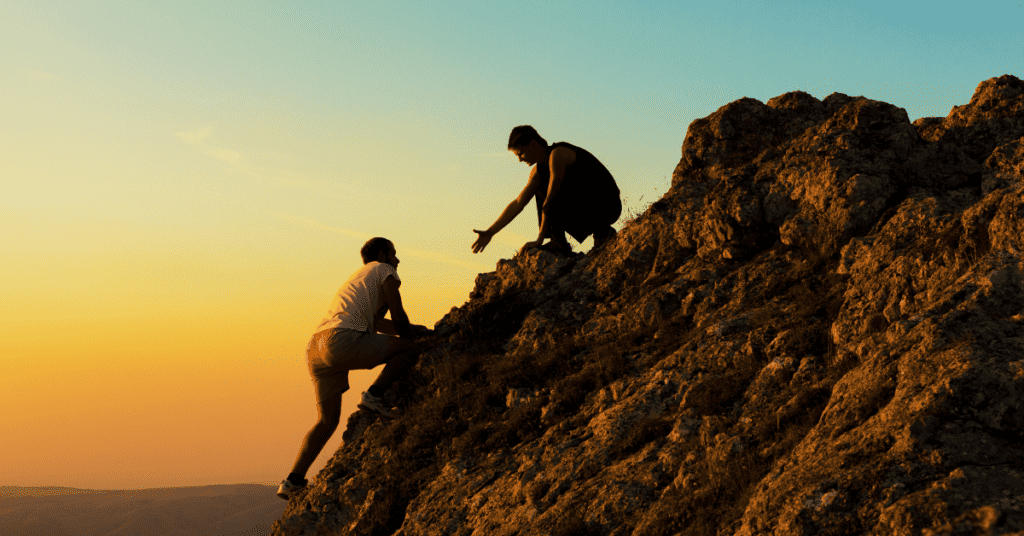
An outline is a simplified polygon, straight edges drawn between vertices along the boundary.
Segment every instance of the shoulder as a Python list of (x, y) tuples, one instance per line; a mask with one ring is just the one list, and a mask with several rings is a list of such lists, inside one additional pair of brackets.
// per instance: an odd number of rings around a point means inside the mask
[(385, 276), (380, 286), (386, 290), (391, 289), (396, 290), (401, 287), (402, 281), (398, 279), (397, 274)]
[(578, 147), (567, 142), (557, 142), (551, 145), (551, 154), (573, 154)]
[(559, 164), (567, 165), (573, 163), (576, 158), (575, 146), (562, 142), (552, 145), (549, 158), (551, 166)]
[(378, 283), (383, 284), (388, 277), (392, 277), (399, 282), (401, 281), (395, 268), (389, 264), (375, 261), (372, 261), (369, 271), (378, 282)]

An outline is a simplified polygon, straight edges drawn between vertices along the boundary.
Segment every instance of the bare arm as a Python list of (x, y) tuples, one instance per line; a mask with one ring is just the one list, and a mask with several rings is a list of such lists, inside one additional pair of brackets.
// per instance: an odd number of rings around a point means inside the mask
[[(389, 335), (399, 336), (392, 320), (385, 318), (377, 322), (377, 332)], [(411, 329), (414, 335), (418, 336), (421, 335), (428, 335), (433, 333), (433, 330), (424, 325), (410, 324)]]
[(480, 235), (473, 245), (473, 252), (477, 253), (484, 250), (492, 237), (517, 217), (535, 194), (538, 188), (542, 187), (545, 177), (539, 177), (537, 171), (536, 167), (533, 167), (529, 180), (523, 190), (504, 210), (494, 224), (484, 231), (473, 230)]
[(394, 324), (391, 320), (386, 318), (381, 318), (376, 323), (376, 331), (379, 333), (395, 336), (399, 335), (397, 331), (394, 326)]
[(399, 288), (401, 283), (393, 276), (388, 276), (382, 284), (383, 292), (385, 301), (391, 314), (391, 320), (383, 319), (379, 322), (377, 331), (384, 333), (389, 331), (394, 332), (389, 334), (399, 335), (404, 338), (413, 338), (413, 334), (410, 322), (402, 304)]
[(576, 156), (574, 151), (566, 147), (556, 147), (550, 153), (549, 161), (550, 177), (548, 181), (548, 190), (545, 199), (544, 205), (541, 212), (541, 223), (537, 241), (538, 244), (546, 238), (549, 231), (549, 227), (548, 208), (559, 193), (565, 174), (566, 168), (574, 162)]

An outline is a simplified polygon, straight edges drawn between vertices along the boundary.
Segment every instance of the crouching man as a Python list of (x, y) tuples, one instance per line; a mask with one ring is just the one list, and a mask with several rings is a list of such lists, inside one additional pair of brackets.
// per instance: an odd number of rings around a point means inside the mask
[[(319, 418), (305, 437), (291, 472), (279, 487), (277, 495), (287, 500), (307, 484), (305, 474), (336, 429), (340, 420), (343, 393), (349, 389), (348, 374), (350, 370), (369, 369), (386, 364), (379, 376), (362, 396), (359, 408), (390, 418), (393, 412), (384, 405), (383, 396), (387, 389), (415, 363), (420, 351), (412, 339), (431, 330), (424, 326), (411, 325), (402, 304), (399, 289), (401, 282), (397, 273), (398, 260), (393, 242), (378, 236), (367, 241), (360, 251), (364, 265), (349, 277), (332, 299), (327, 313), (309, 342), (307, 350), (307, 360), (315, 389)], [(383, 318), (390, 309), (391, 319)]]
[(594, 248), (598, 248), (617, 234), (612, 225), (620, 218), (622, 208), (619, 189), (611, 173), (595, 156), (580, 147), (564, 142), (549, 145), (532, 126), (522, 125), (514, 128), (510, 134), (508, 148), (519, 160), (532, 167), (527, 184), (519, 195), (506, 207), (494, 224), (484, 231), (473, 229), (479, 236), (472, 246), (474, 254), (483, 251), (494, 235), (515, 219), (531, 200), (535, 199), (540, 229), (537, 239), (525, 244), (522, 250), (540, 246), (545, 238), (551, 239), (543, 247), (557, 253), (571, 254), (572, 249), (566, 238), (566, 232), (581, 243), (589, 236), (594, 236)]

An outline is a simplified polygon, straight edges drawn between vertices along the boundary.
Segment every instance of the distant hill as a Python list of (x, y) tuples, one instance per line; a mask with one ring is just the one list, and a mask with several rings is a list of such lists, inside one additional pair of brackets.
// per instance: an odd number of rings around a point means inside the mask
[(281, 516), (286, 503), (275, 495), (276, 487), (253, 484), (226, 485), (130, 490), (93, 490), (53, 487), (0, 487), (0, 535), (11, 536), (259, 536), (270, 534), (271, 523)]
[(981, 82), (969, 103), (953, 108), (947, 117), (910, 121), (905, 110), (885, 102), (835, 93), (821, 100), (798, 90), (767, 100), (739, 99), (690, 124), (669, 191), (602, 247), (583, 256), (529, 251), (499, 262), (496, 271), (479, 275), (468, 301), (443, 318), (412, 376), (389, 392), (401, 415), (385, 421), (359, 411), (350, 418), (343, 445), (274, 526), (274, 535), (525, 536), (993, 535), (1024, 532), (1024, 81), (1007, 75)]

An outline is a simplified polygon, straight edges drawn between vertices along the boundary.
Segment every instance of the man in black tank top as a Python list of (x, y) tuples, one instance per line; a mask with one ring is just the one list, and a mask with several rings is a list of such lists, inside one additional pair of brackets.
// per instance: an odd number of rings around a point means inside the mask
[(551, 240), (544, 247), (556, 252), (571, 253), (572, 249), (565, 236), (565, 232), (580, 242), (593, 234), (595, 247), (602, 245), (616, 234), (611, 226), (621, 215), (621, 203), (619, 190), (611, 174), (599, 160), (586, 150), (564, 142), (548, 145), (532, 126), (524, 125), (513, 128), (507, 147), (523, 162), (533, 166), (528, 183), (519, 196), (510, 203), (491, 227), (484, 231), (474, 230), (479, 236), (472, 246), (474, 253), (483, 251), (493, 236), (514, 219), (533, 198), (536, 202), (540, 228), (537, 240), (524, 244), (523, 250), (541, 245), (545, 237)]

